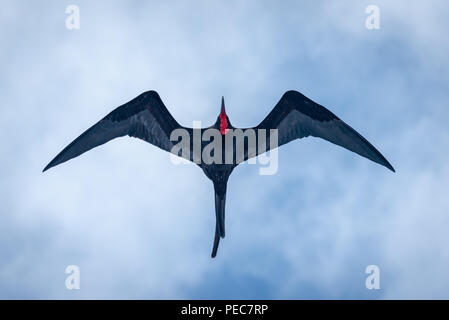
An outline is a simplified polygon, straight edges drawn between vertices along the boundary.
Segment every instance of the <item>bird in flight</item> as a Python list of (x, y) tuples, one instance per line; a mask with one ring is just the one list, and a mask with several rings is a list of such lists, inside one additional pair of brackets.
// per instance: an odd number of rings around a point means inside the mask
[(136, 137), (167, 151), (197, 164), (214, 184), (216, 225), (211, 258), (216, 256), (220, 239), (225, 237), (225, 203), (228, 178), (236, 166), (241, 163), (294, 140), (310, 136), (321, 138), (354, 152), (395, 172), (395, 170), (382, 154), (369, 142), (352, 128), (327, 109), (311, 100), (297, 91), (287, 91), (269, 114), (258, 126), (251, 128), (237, 128), (233, 127), (225, 111), (224, 98), (222, 98), (221, 111), (214, 124), (206, 128), (189, 128), (181, 126), (168, 111), (157, 92), (149, 91), (118, 107), (82, 134), (65, 148), (45, 167), (44, 171), (78, 156), (113, 139), (124, 136)]

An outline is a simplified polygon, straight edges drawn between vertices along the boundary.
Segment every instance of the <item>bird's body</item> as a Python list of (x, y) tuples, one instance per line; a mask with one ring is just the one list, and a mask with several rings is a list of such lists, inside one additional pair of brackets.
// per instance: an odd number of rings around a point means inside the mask
[(364, 138), (327, 109), (295, 91), (286, 92), (268, 116), (256, 127), (239, 129), (232, 126), (226, 113), (223, 99), (220, 113), (215, 124), (207, 128), (187, 128), (180, 125), (171, 115), (155, 91), (148, 91), (116, 109), (85, 132), (64, 149), (45, 167), (44, 171), (52, 167), (69, 160), (91, 149), (115, 138), (127, 135), (139, 138), (169, 152), (173, 153), (197, 164), (214, 184), (215, 200), (216, 226), (212, 257), (216, 256), (220, 238), (225, 237), (225, 212), (226, 192), (228, 179), (234, 168), (244, 161), (296, 139), (311, 136), (319, 137), (341, 146), (388, 168), (394, 170), (387, 160)]

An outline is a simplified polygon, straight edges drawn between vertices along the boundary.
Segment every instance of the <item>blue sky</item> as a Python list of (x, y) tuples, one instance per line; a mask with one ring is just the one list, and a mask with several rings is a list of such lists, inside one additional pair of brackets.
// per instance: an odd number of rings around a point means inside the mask
[[(366, 299), (449, 298), (449, 244), (448, 153), (449, 49), (446, 1), (284, 1), (195, 1), (191, 2), (77, 1), (3, 1), (0, 16), (0, 57), (2, 105), (1, 141), (0, 298), (183, 298)], [(376, 164), (322, 140), (308, 138), (285, 145), (279, 150), (279, 170), (275, 176), (260, 176), (256, 165), (238, 167), (229, 180), (227, 199), (227, 237), (222, 241), (216, 260), (210, 259), (215, 222), (212, 184), (196, 166), (172, 166), (167, 153), (133, 138), (117, 139), (43, 174), (41, 170), (62, 148), (115, 107), (150, 89), (157, 91), (175, 118), (186, 127), (200, 119), (205, 126), (215, 121), (219, 111), (221, 95), (225, 96), (228, 114), (234, 126), (247, 127), (260, 123), (286, 90), (295, 89), (328, 108), (361, 133), (379, 149), (398, 171), (394, 174)], [(81, 290), (65, 289), (65, 267), (74, 264), (81, 269)], [(372, 264), (380, 266), (381, 290), (365, 289), (365, 267)], [(67, 30), (65, 8), (71, 3), (80, 6), (80, 30)], [(366, 7), (372, 4), (380, 6), (380, 30), (365, 29)]]

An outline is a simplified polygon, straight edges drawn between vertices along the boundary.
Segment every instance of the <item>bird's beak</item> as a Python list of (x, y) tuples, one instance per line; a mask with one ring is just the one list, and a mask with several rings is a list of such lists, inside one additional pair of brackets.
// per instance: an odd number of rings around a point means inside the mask
[(226, 115), (225, 108), (224, 98), (222, 95), (221, 113), (221, 115)]

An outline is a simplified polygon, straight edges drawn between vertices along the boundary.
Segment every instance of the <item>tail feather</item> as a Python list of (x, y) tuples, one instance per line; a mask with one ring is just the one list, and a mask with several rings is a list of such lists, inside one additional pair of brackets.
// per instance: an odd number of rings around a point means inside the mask
[(226, 237), (225, 236), (225, 207), (226, 193), (222, 194), (224, 195), (219, 195), (216, 191), (215, 194), (215, 204), (216, 218), (219, 236), (222, 238)]
[(218, 230), (218, 223), (216, 223), (216, 228), (214, 240), (213, 248), (211, 256), (211, 258), (215, 258), (217, 253), (220, 240), (220, 238)]
[(211, 257), (214, 258), (217, 254), (220, 238), (225, 238), (225, 213), (226, 187), (218, 189), (216, 185), (215, 192), (215, 202), (216, 224), (215, 235), (212, 253)]

